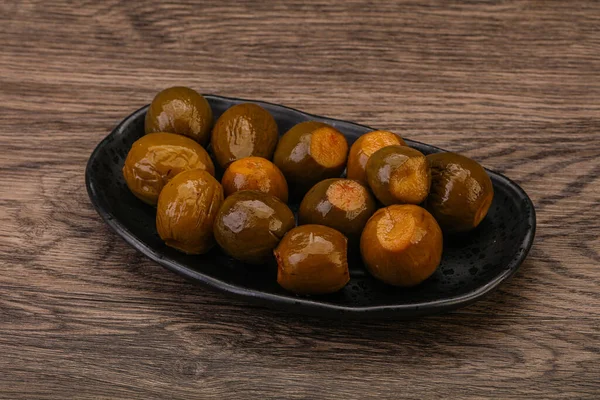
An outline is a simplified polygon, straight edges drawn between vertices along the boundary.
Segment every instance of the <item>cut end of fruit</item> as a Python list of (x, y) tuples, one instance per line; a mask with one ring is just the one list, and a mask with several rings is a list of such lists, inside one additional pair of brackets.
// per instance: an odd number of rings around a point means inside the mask
[(234, 181), (237, 186), (247, 182), (258, 183), (267, 180), (272, 172), (274, 166), (268, 160), (258, 157), (248, 157), (232, 162), (223, 175), (223, 182)]
[(348, 144), (343, 134), (331, 127), (321, 127), (313, 132), (311, 136), (310, 153), (314, 160), (320, 165), (326, 168), (333, 168), (341, 166), (345, 163), (348, 151)]
[(411, 210), (401, 206), (392, 206), (383, 210), (383, 214), (377, 223), (376, 230), (377, 237), (383, 249), (393, 252), (400, 252), (406, 249), (411, 243), (417, 224), (415, 217)]
[(332, 205), (344, 211), (353, 211), (361, 209), (365, 207), (367, 193), (365, 188), (358, 182), (351, 180), (338, 180), (330, 185), (326, 193), (327, 198)]
[(406, 145), (406, 143), (398, 136), (392, 132), (380, 130), (381, 131), (376, 131), (370, 132), (364, 135), (361, 143), (360, 142), (362, 153), (369, 157), (378, 150), (384, 147), (395, 145)]
[(229, 165), (229, 169), (231, 173), (240, 174), (242, 175), (259, 174), (263, 171), (267, 170), (271, 166), (268, 160), (258, 157), (248, 157), (235, 161)]
[(431, 180), (428, 163), (425, 157), (412, 157), (407, 159), (404, 163), (396, 167), (392, 172), (389, 185), (390, 191), (393, 196), (402, 203), (413, 204), (419, 204), (425, 200), (429, 192)]

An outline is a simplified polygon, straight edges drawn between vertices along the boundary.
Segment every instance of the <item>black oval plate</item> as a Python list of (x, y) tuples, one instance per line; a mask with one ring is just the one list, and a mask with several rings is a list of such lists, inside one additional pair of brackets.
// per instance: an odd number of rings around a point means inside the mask
[[(519, 186), (500, 174), (488, 170), (494, 186), (495, 196), (488, 215), (476, 230), (459, 237), (445, 237), (442, 263), (433, 276), (417, 287), (409, 289), (394, 288), (378, 282), (366, 273), (358, 254), (350, 254), (351, 281), (342, 291), (331, 295), (314, 297), (299, 297), (285, 291), (276, 284), (276, 272), (271, 268), (258, 268), (245, 265), (226, 256), (217, 247), (205, 255), (193, 256), (185, 255), (165, 246), (156, 233), (155, 224), (155, 210), (140, 201), (128, 190), (121, 173), (123, 164), (132, 143), (143, 135), (146, 106), (127, 117), (99, 144), (90, 157), (86, 171), (86, 185), (91, 202), (105, 222), (129, 244), (159, 264), (190, 279), (263, 305), (312, 315), (329, 316), (407, 318), (446, 311), (470, 304), (495, 288), (514, 273), (525, 258), (532, 244), (535, 232), (535, 212), (531, 200)], [(362, 125), (308, 114), (282, 106), (258, 101), (251, 101), (265, 107), (276, 119), (281, 134), (299, 122), (313, 119), (329, 123), (345, 134), (352, 144), (359, 136), (374, 129)], [(216, 119), (228, 108), (246, 100), (207, 95)], [(426, 154), (443, 151), (438, 148), (406, 139), (409, 145)]]

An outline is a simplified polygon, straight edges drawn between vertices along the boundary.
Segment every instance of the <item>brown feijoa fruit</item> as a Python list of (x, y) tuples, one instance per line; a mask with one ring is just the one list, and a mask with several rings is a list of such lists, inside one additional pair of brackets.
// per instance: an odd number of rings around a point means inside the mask
[(425, 207), (430, 211), (445, 232), (466, 232), (478, 226), (487, 214), (493, 200), (494, 195), (493, 186), (490, 178), (482, 166), (470, 158), (454, 153), (438, 153), (426, 156), (431, 166), (432, 181), (430, 193), (425, 203)]
[(276, 196), (285, 203), (287, 203), (288, 197), (288, 187), (285, 178), (279, 168), (268, 160), (260, 157), (246, 157), (231, 163), (225, 172), (221, 180), (226, 197), (236, 192), (244, 190), (256, 190)]
[(211, 145), (213, 154), (218, 164), (223, 168), (227, 168), (231, 162), (247, 157), (253, 156), (271, 159), (279, 138), (278, 128), (276, 122), (269, 112), (257, 104), (249, 103), (242, 103), (231, 107), (220, 116), (212, 130)]
[(125, 161), (122, 172), (127, 185), (134, 195), (143, 201), (151, 205), (156, 205), (160, 193), (166, 183), (179, 173), (187, 170), (198, 169), (204, 169), (213, 176), (215, 172), (213, 163), (208, 154), (201, 145), (187, 137), (170, 133), (152, 133), (144, 136), (135, 142), (132, 146)]
[(145, 116), (145, 133), (166, 132), (179, 134), (189, 137), (202, 145), (206, 145), (209, 141), (211, 127), (213, 119), (212, 110), (208, 102), (202, 95), (191, 89), (186, 87), (172, 87), (159, 92), (154, 98)]
[(347, 178), (357, 180), (367, 185), (366, 166), (367, 162), (371, 155), (381, 148), (392, 145), (406, 145), (403, 139), (399, 136), (392, 132), (383, 130), (379, 130), (366, 133), (358, 138), (352, 145), (348, 156), (347, 169)]
[(298, 294), (306, 294), (311, 295), (332, 293), (340, 290), (349, 282), (349, 274), (347, 258), (347, 238), (339, 232), (331, 228), (320, 225), (302, 225), (291, 230), (285, 235), (274, 251), (278, 266), (277, 282), (285, 289)]
[(285, 233), (295, 226), (295, 220), (292, 211), (278, 198), (269, 194), (258, 191), (245, 190), (234, 193), (225, 199), (215, 219), (214, 230), (215, 239), (221, 248), (228, 254), (238, 260), (252, 264), (259, 264), (264, 263), (273, 256), (273, 250)]
[(215, 242), (213, 235), (213, 226), (216, 215), (224, 198), (223, 190), (220, 184), (214, 177), (204, 170), (196, 169), (183, 172), (174, 177), (163, 189), (160, 194), (157, 207), (156, 226), (159, 236), (169, 246), (189, 254), (202, 254), (207, 252), (214, 246)]
[(276, 149), (273, 160), (283, 173), (292, 191), (297, 195), (303, 195), (315, 184), (323, 179), (339, 177), (345, 168), (348, 150), (347, 140), (341, 132), (327, 124), (315, 121), (308, 121), (297, 124), (282, 136)]
[(369, 159), (367, 163), (367, 177), (370, 188), (377, 199), (386, 206), (393, 204), (419, 204), (425, 200), (430, 190), (431, 178), (429, 163), (424, 155), (420, 152), (407, 146), (394, 145), (385, 147), (375, 152)]
[(376, 278), (391, 285), (406, 287), (414, 286), (422, 282), (434, 273), (441, 261), (443, 245), (443, 239), (441, 230), (435, 219), (427, 210), (415, 205), (393, 205), (377, 211), (366, 224), (361, 237), (360, 246), (361, 254), (365, 265), (371, 274)]
[(376, 210), (375, 200), (369, 190), (359, 182), (355, 180), (338, 178), (331, 178), (315, 184), (304, 197), (298, 211), (299, 224), (313, 224), (324, 225), (336, 229), (345, 235), (356, 244), (367, 221)]

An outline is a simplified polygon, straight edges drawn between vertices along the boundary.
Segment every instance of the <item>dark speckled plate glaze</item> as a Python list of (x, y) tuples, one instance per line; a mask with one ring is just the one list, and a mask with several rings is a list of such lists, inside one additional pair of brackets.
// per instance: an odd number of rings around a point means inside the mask
[[(380, 283), (367, 274), (357, 253), (349, 254), (351, 279), (345, 288), (336, 294), (314, 297), (300, 297), (286, 292), (276, 284), (276, 271), (273, 265), (258, 268), (245, 265), (226, 256), (217, 248), (202, 256), (188, 256), (166, 247), (157, 235), (155, 227), (155, 209), (144, 204), (131, 194), (125, 183), (121, 172), (124, 161), (133, 142), (144, 134), (144, 117), (148, 107), (143, 107), (126, 118), (99, 144), (90, 157), (86, 172), (86, 184), (92, 204), (110, 227), (136, 249), (165, 267), (190, 279), (265, 306), (324, 317), (407, 318), (442, 312), (467, 305), (487, 294), (515, 273), (527, 254), (534, 239), (536, 218), (533, 204), (524, 191), (516, 184), (500, 174), (488, 170), (494, 186), (495, 196), (488, 215), (476, 230), (459, 237), (446, 237), (442, 262), (435, 274), (419, 286), (409, 289), (395, 288)], [(297, 123), (308, 120), (317, 120), (329, 123), (345, 134), (350, 144), (360, 136), (374, 129), (349, 122), (311, 115), (282, 106), (256, 101), (274, 115), (281, 134)], [(207, 95), (216, 119), (231, 106), (249, 100), (233, 99)], [(426, 154), (443, 151), (438, 148), (406, 139), (408, 144)]]

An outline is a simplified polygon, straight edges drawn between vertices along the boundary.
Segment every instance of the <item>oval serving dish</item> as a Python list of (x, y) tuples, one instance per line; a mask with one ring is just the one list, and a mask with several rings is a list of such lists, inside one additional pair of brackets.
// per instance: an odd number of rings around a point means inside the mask
[[(527, 255), (534, 239), (536, 222), (534, 207), (529, 197), (518, 185), (502, 175), (488, 170), (495, 192), (494, 200), (488, 214), (479, 227), (469, 233), (456, 237), (445, 238), (442, 262), (434, 275), (418, 286), (408, 289), (390, 287), (372, 278), (364, 269), (358, 253), (349, 252), (351, 280), (343, 290), (331, 295), (308, 297), (297, 296), (283, 290), (276, 282), (276, 270), (268, 266), (264, 268), (246, 265), (228, 257), (217, 246), (206, 255), (194, 256), (186, 255), (166, 246), (157, 235), (155, 227), (155, 209), (141, 202), (128, 189), (121, 172), (127, 154), (132, 144), (144, 134), (144, 119), (147, 106), (136, 111), (121, 122), (94, 150), (87, 164), (86, 183), (89, 196), (94, 207), (107, 224), (128, 243), (148, 257), (165, 267), (189, 279), (243, 298), (252, 303), (299, 313), (328, 317), (381, 318), (408, 318), (446, 311), (468, 305), (491, 291), (514, 274)], [(272, 114), (278, 125), (280, 135), (299, 122), (310, 120), (326, 122), (341, 131), (351, 144), (361, 135), (374, 129), (353, 123), (309, 114), (282, 106), (259, 101), (236, 99), (206, 95), (216, 119), (231, 106), (248, 101), (261, 105)], [(441, 149), (406, 139), (407, 144), (425, 154), (441, 152)], [(291, 202), (290, 206), (295, 212), (298, 205)]]

